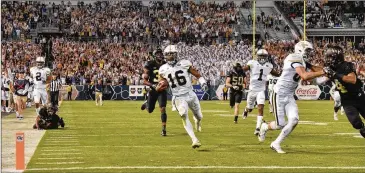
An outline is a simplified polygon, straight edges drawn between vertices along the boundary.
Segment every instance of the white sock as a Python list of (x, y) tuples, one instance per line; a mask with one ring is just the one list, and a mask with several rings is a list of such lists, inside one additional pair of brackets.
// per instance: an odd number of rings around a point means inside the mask
[(275, 143), (281, 144), (286, 137), (292, 132), (294, 128), (292, 124), (290, 123), (288, 123), (282, 130), (278, 137), (277, 138), (274, 142)]
[(263, 116), (258, 115), (257, 117), (257, 121), (256, 128), (260, 128), (261, 124), (262, 124)]
[(195, 135), (194, 132), (193, 127), (189, 119), (189, 118), (186, 117), (184, 120), (184, 118), (182, 119), (184, 127), (188, 134), (191, 138), (193, 142), (198, 140)]
[(41, 108), (40, 107), (35, 109), (36, 110), (36, 114), (39, 115), (39, 112)]
[(337, 118), (338, 112), (334, 112), (334, 116), (336, 116)]

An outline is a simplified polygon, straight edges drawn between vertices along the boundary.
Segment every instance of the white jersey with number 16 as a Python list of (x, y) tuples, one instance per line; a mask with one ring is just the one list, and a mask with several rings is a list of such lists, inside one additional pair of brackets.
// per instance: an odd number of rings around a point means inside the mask
[(193, 90), (190, 75), (188, 71), (192, 64), (190, 61), (186, 60), (181, 60), (178, 62), (173, 66), (172, 66), (168, 64), (167, 63), (161, 66), (159, 70), (159, 74), (169, 82), (169, 86), (171, 89), (173, 97), (174, 96), (179, 96), (188, 93), (188, 92)]

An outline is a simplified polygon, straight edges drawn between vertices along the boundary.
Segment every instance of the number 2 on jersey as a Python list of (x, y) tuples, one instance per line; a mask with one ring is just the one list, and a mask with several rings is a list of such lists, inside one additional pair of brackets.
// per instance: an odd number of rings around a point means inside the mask
[(36, 74), (36, 81), (41, 81), (41, 74), (42, 73), (38, 72)]
[[(175, 72), (175, 78), (178, 80), (176, 80), (178, 85), (181, 86), (185, 85), (187, 82), (187, 81), (184, 75), (179, 76), (179, 74), (183, 74), (184, 72), (181, 70)], [(171, 88), (174, 88), (178, 86), (176, 85), (173, 77), (171, 73), (169, 74), (168, 75), (169, 81), (171, 81)]]

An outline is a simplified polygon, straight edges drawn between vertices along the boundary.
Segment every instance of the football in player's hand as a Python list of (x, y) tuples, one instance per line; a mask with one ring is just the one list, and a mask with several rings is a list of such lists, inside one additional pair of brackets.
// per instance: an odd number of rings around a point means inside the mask
[(168, 88), (169, 85), (167, 80), (165, 79), (161, 79), (163, 80), (160, 80), (156, 88), (156, 91), (159, 92), (163, 91)]

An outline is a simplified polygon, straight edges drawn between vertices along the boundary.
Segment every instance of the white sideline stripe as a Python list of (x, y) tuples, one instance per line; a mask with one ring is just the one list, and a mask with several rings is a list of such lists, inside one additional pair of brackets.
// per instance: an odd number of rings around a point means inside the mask
[(45, 163), (41, 162), (37, 162), (36, 164), (43, 165), (53, 165), (58, 164), (56, 165), (61, 164), (75, 164), (86, 163), (84, 162), (43, 162)]
[(64, 157), (62, 158), (37, 158), (40, 160), (66, 160), (71, 159), (69, 160), (76, 159), (83, 159), (83, 157)]
[(61, 141), (62, 140), (58, 141), (54, 140), (48, 141), (50, 140), (45, 140), (45, 142), (50, 143), (76, 143), (80, 142), (77, 140), (73, 140)]
[(50, 151), (52, 152), (53, 151), (81, 151), (78, 149), (67, 149), (63, 150), (40, 150), (43, 151), (48, 151), (46, 152)]
[(81, 170), (102, 169), (326, 169), (324, 170), (333, 169), (341, 169), (345, 170), (347, 169), (351, 170), (360, 169), (365, 169), (365, 167), (328, 167), (308, 166), (294, 166), (290, 167), (280, 166), (122, 166), (118, 167), (74, 167), (64, 168), (66, 167), (58, 168), (38, 168), (26, 169), (32, 171), (54, 170)]
[(78, 155), (83, 153), (42, 153), (39, 155), (64, 155), (73, 154)]
[(78, 139), (76, 137), (72, 136), (64, 136), (56, 137), (52, 136), (54, 137), (50, 137), (47, 139), (52, 139), (56, 140), (63, 139)]
[[(85, 146), (78, 146), (70, 145), (70, 147), (66, 146), (65, 147), (61, 146), (57, 147), (60, 148), (73, 148), (77, 147), (86, 148), (100, 148), (104, 147), (117, 148), (150, 148), (148, 147), (155, 148), (162, 148), (160, 147), (166, 148), (180, 147), (189, 146), (187, 145), (144, 145), (140, 146), (136, 145), (115, 145), (111, 146), (107, 145)], [(327, 145), (329, 146), (321, 145), (290, 145), (287, 147), (292, 148), (365, 148), (365, 146), (360, 146), (342, 145), (335, 146)], [(257, 148), (264, 148), (268, 146), (266, 145), (238, 145), (238, 147)], [(219, 145), (205, 145), (203, 146), (210, 147), (219, 147)], [(42, 147), (45, 148), (54, 148), (52, 147)]]

